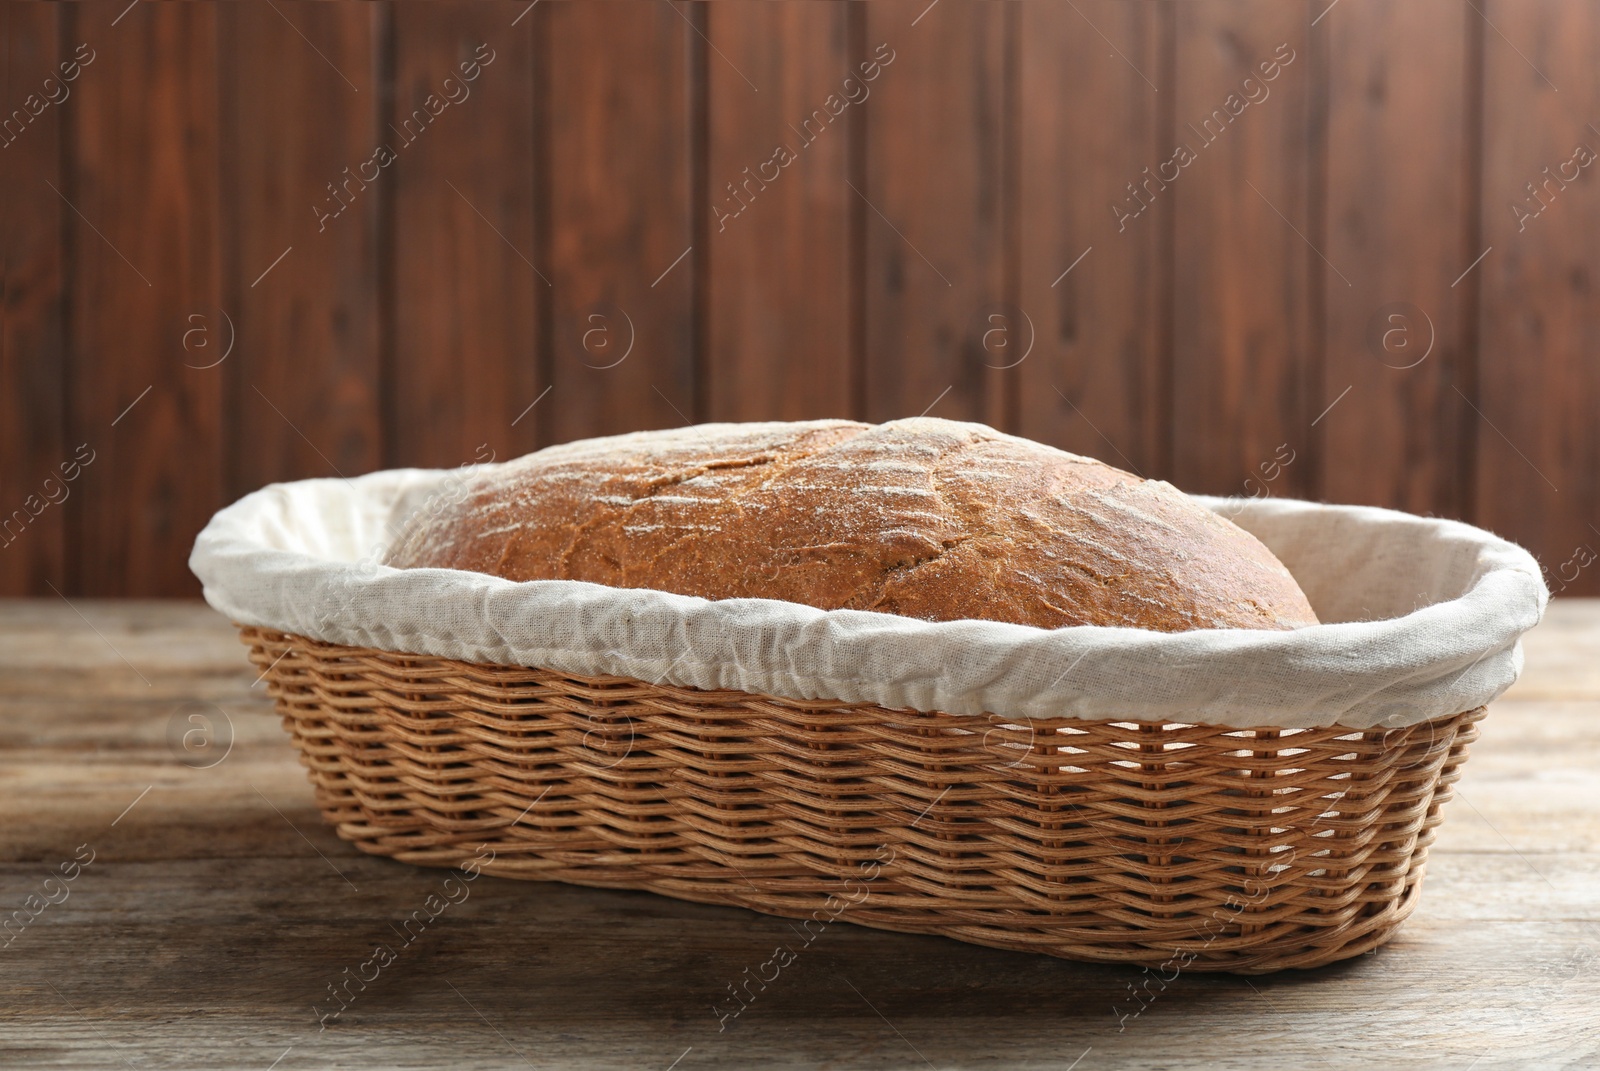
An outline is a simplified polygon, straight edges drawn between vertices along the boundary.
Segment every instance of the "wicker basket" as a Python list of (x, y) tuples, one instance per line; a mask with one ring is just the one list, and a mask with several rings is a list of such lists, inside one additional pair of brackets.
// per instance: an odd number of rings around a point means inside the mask
[(795, 918), (833, 919), (1075, 959), (1249, 973), (1316, 966), (1367, 952), (1388, 940), (1415, 906), (1429, 845), (1483, 708), (1399, 729), (1233, 729), (1219, 726), (1042, 719), (1025, 722), (671, 686), (334, 645), (266, 629), (240, 626), (308, 770), (324, 817), (360, 850), (422, 865), (453, 866), (493, 849), (485, 873), (638, 890)]

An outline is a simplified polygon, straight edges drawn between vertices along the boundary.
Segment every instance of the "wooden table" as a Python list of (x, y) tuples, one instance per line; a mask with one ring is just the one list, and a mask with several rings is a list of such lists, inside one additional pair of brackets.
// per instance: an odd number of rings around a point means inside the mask
[(1399, 937), (1377, 953), (1326, 969), (1253, 978), (1183, 975), (1139, 1016), (1120, 1023), (1115, 1011), (1138, 972), (833, 925), (723, 1032), (711, 1006), (742, 971), (792, 935), (786, 920), (638, 894), (481, 878), (323, 1027), (318, 1015), (337, 1006), (328, 994), (440, 886), (444, 874), (359, 855), (321, 825), (302, 771), (228, 624), (202, 604), (75, 601), (0, 602), (0, 915), (32, 919), (0, 938), (0, 1067), (293, 1069), (394, 1067), (727, 1068), (1310, 1068), (1394, 1065), (1464, 1069), (1600, 1067), (1600, 600), (1558, 602), (1528, 640), (1525, 678), (1493, 708), (1434, 850), (1421, 906)]

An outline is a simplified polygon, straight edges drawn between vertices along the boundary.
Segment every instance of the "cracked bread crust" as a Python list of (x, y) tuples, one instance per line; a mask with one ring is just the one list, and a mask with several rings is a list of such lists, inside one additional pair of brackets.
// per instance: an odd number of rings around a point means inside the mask
[(385, 560), (397, 568), (439, 567), (478, 571), (514, 580), (569, 579), (720, 599), (746, 597), (781, 599), (823, 608), (872, 610), (928, 620), (987, 619), (1049, 628), (1087, 624), (1175, 631), (1223, 627), (1285, 629), (1316, 623), (1316, 616), (1287, 569), (1254, 537), (1168, 485), (977, 424), (916, 417), (874, 426), (840, 419), (792, 423), (715, 424), (578, 441), (485, 468), (452, 500), (411, 519)]

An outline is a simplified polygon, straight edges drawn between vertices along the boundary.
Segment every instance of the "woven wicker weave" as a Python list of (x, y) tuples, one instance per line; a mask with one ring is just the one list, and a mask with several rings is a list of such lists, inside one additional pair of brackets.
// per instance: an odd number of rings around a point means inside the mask
[(1415, 906), (1429, 844), (1483, 709), (1397, 730), (1242, 730), (1211, 726), (1046, 719), (1027, 723), (671, 686), (336, 646), (256, 627), (240, 628), (308, 769), (324, 817), (361, 850), (423, 865), (454, 866), (492, 848), (491, 875), (636, 889), (798, 918), (831, 919), (1078, 959), (1252, 973), (1313, 966), (1356, 955), (1387, 941)]

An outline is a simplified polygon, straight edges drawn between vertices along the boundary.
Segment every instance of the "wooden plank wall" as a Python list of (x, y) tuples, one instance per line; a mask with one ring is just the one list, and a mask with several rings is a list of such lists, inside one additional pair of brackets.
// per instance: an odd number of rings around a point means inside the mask
[(1596, 516), (1596, 467), (1600, 462), (1600, 184), (1600, 116), (1593, 108), (1600, 86), (1595, 60), (1600, 43), (1600, 12), (1592, 5), (1567, 5), (1555, 0), (1503, 0), (1489, 9), (1495, 28), (1484, 37), (1482, 106), (1484, 114), (1481, 247), (1488, 251), (1477, 270), (1479, 379), (1472, 403), (1480, 412), (1475, 480), (1476, 516), (1509, 537), (1538, 548), (1553, 590), (1599, 592), (1592, 561), (1600, 546), (1600, 516)]
[(451, 466), (590, 435), (714, 420), (933, 415), (983, 421), (1203, 492), (1307, 496), (1472, 519), (1533, 548), (1559, 591), (1600, 594), (1595, 486), (1600, 467), (1600, 242), (1600, 113), (1593, 114), (1600, 16), (1562, 0), (1083, 0), (590, 4), (574, 2), (160, 5), (94, 0), (78, 6), (6, 5), (0, 111), (0, 594), (194, 594), (185, 561), (192, 536), (217, 507), (264, 482), (404, 465)]

